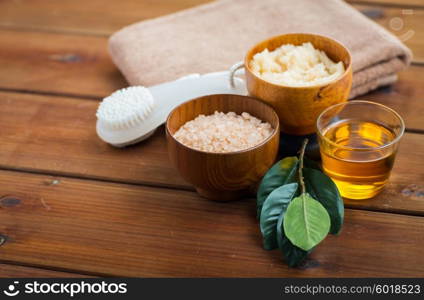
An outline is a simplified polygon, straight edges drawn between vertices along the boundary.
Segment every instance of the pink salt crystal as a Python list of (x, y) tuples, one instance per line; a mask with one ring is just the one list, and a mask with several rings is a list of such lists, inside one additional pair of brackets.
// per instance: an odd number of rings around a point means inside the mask
[(272, 134), (273, 130), (271, 125), (258, 119), (246, 112), (238, 115), (234, 112), (226, 113), (215, 111), (215, 113), (207, 116), (201, 115), (191, 121), (187, 122), (173, 135), (178, 141), (187, 146), (198, 150), (210, 152), (230, 152), (244, 150), (257, 145), (266, 139)]

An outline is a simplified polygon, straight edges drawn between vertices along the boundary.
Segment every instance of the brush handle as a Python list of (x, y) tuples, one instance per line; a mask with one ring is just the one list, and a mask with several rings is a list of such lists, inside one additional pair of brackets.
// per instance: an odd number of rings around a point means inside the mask
[[(230, 71), (223, 71), (221, 72), (208, 73), (203, 75), (193, 74), (188, 75), (174, 81), (161, 84), (150, 87), (149, 88), (160, 110), (166, 110), (166, 117), (174, 107), (191, 99), (207, 95), (216, 94), (230, 94), (247, 95), (246, 87), (243, 80), (239, 78), (234, 78), (234, 84), (233, 86), (229, 83)], [(165, 122), (166, 118), (162, 120)]]
[(174, 81), (148, 87), (155, 100), (155, 107), (154, 112), (148, 119), (143, 133), (147, 133), (147, 130), (151, 129), (152, 130), (165, 123), (167, 118), (171, 111), (179, 105), (192, 99), (207, 95), (218, 94), (233, 94), (246, 96), (248, 94), (244, 81), (239, 78), (234, 78), (234, 86), (229, 83), (230, 71), (223, 71), (221, 72), (208, 73), (203, 75), (195, 74), (188, 75)]

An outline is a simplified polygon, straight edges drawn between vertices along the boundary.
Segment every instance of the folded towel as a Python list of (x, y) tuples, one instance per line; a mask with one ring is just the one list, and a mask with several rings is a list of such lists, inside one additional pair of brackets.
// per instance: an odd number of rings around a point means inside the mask
[(277, 35), (292, 32), (302, 32), (315, 33), (332, 37), (347, 46), (352, 54), (353, 82), (351, 98), (368, 92), (380, 86), (389, 84), (397, 80), (395, 74), (409, 65), (411, 58), (411, 51), (394, 36), (381, 27), (341, 0), (318, 1), (314, 0), (221, 0), (155, 19), (137, 23), (124, 28), (110, 37), (109, 50), (113, 60), (131, 85), (151, 85), (176, 79), (190, 73), (204, 73), (225, 70), (235, 63), (242, 60), (248, 49), (261, 40)]

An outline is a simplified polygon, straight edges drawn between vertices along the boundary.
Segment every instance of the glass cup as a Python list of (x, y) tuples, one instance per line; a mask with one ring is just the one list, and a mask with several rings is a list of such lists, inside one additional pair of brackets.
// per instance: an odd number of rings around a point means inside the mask
[(383, 105), (367, 101), (358, 100), (337, 104), (329, 107), (321, 113), (317, 120), (317, 129), (323, 168), (324, 172), (334, 180), (342, 196), (351, 199), (368, 199), (379, 193), (388, 181), (400, 140), (404, 132), (405, 127), (404, 122), (397, 112)]

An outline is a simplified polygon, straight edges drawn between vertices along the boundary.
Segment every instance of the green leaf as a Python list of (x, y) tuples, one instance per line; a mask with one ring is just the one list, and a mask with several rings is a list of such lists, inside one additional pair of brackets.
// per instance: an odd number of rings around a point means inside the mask
[(321, 203), (325, 208), (329, 214), (331, 222), (330, 233), (333, 234), (338, 234), (341, 230), (343, 222), (344, 216), (344, 204), (336, 185), (328, 176), (321, 172), (317, 170), (308, 168), (304, 168), (303, 171), (304, 179), (306, 187), (306, 191), (315, 199)]
[(322, 170), (321, 166), (317, 161), (310, 159), (305, 156), (303, 157), (304, 163), (304, 168), (310, 168), (315, 169), (320, 171)]
[(297, 157), (286, 157), (275, 164), (265, 175), (262, 180), (258, 189), (257, 198), (257, 217), (259, 218), (261, 214), (262, 206), (264, 202), (271, 192), (277, 188), (285, 184), (295, 182), (296, 180), (296, 172), (298, 165), (298, 161)]
[(330, 228), (330, 217), (326, 210), (321, 203), (314, 199), (309, 194), (305, 193), (295, 198), (290, 202), (283, 221), (284, 231), (288, 239), (296, 246), (306, 251), (310, 250), (322, 241), (328, 233)]
[(311, 251), (305, 251), (294, 245), (290, 241), (286, 236), (284, 232), (283, 223), (285, 212), (283, 211), (280, 215), (277, 224), (277, 240), (278, 246), (282, 253), (284, 257), (287, 264), (291, 267), (297, 266), (306, 259), (308, 255)]
[(278, 219), (281, 214), (286, 211), (287, 207), (294, 196), (298, 188), (298, 183), (290, 183), (292, 184), (287, 184), (280, 187), (271, 192), (265, 201), (262, 208), (260, 219), (260, 227), (263, 238), (263, 245), (266, 250), (270, 250), (274, 249), (278, 246), (276, 237), (277, 225)]

